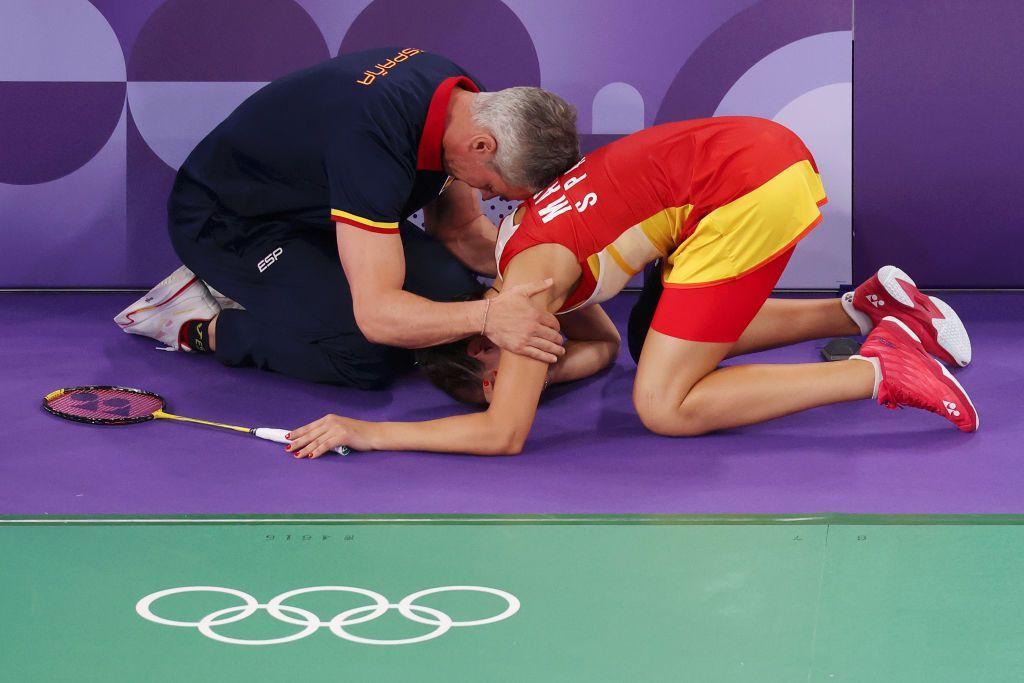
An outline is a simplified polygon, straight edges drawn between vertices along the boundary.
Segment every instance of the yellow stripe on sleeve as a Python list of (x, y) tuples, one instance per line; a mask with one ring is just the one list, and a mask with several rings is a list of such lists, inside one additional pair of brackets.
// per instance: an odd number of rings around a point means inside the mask
[(332, 218), (339, 219), (361, 223), (365, 225), (381, 229), (394, 230), (398, 229), (398, 222), (383, 222), (367, 219), (351, 213), (336, 209), (331, 209)]
[(637, 274), (639, 271), (628, 264), (613, 243), (607, 246), (605, 249), (622, 271), (631, 277)]

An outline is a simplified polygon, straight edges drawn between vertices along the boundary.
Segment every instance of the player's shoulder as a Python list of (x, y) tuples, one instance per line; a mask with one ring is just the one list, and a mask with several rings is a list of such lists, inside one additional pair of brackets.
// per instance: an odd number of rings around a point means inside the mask
[(500, 222), (495, 247), (495, 256), (499, 273), (503, 272), (512, 258), (527, 249), (541, 242), (533, 231), (534, 213), (531, 209), (532, 199), (528, 199), (520, 204), (516, 210), (508, 215)]

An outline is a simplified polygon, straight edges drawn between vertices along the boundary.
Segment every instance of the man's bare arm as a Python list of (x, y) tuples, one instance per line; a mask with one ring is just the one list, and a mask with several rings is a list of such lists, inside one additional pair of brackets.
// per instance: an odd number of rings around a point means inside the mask
[(512, 348), (526, 356), (550, 363), (563, 353), (557, 320), (551, 315), (532, 306), (528, 298), (547, 287), (542, 282), (506, 292), (489, 302), (479, 301), (448, 303), (434, 302), (402, 290), (405, 274), (404, 254), (399, 235), (380, 235), (339, 223), (336, 230), (339, 254), (352, 293), (354, 314), (361, 331), (371, 342), (406, 348), (419, 348), (448, 342), (482, 332), (503, 348)]

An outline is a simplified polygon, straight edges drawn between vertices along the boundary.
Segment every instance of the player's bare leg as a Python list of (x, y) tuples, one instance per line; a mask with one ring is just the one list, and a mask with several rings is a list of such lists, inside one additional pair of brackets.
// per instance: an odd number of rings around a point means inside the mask
[(844, 310), (841, 299), (792, 299), (770, 298), (765, 303), (737, 341), (728, 352), (727, 358), (758, 351), (810, 340), (839, 336), (851, 336), (861, 334), (859, 327)]
[(831, 363), (787, 364), (755, 364), (716, 369), (721, 360), (728, 356), (734, 344), (685, 341), (650, 330), (641, 356), (634, 387), (634, 404), (644, 424), (655, 433), (677, 436), (696, 435), (723, 429), (756, 423), (819, 406), (872, 397), (876, 380), (875, 368), (870, 362), (855, 360)]

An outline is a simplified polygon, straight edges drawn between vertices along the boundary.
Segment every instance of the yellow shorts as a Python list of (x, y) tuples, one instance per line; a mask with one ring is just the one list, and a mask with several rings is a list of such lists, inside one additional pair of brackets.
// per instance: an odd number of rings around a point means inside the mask
[(809, 161), (805, 160), (792, 165), (756, 189), (710, 212), (699, 221), (693, 231), (665, 260), (662, 282), (669, 288), (703, 287), (735, 279), (758, 268), (793, 246), (816, 226), (822, 218), (820, 208), (828, 201), (820, 177)]

